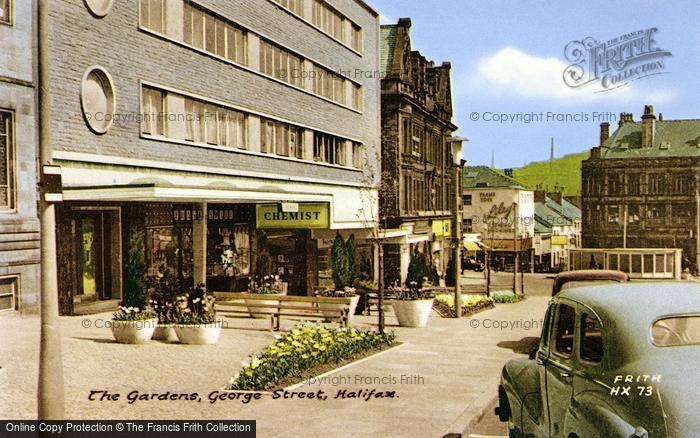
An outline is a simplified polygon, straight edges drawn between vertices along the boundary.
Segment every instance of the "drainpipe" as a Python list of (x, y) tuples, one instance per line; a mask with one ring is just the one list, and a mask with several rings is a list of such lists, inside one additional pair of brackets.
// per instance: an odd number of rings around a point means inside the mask
[(41, 289), (40, 295), (41, 327), (38, 390), (38, 419), (43, 420), (59, 420), (65, 418), (63, 368), (58, 301), (57, 276), (55, 206), (44, 198), (48, 188), (43, 166), (52, 164), (50, 121), (51, 117), (51, 105), (48, 67), (49, 63), (49, 1), (38, 0), (38, 28), (39, 82), (38, 91), (40, 116), (39, 123), (39, 168), (40, 176), (39, 191), (40, 201)]

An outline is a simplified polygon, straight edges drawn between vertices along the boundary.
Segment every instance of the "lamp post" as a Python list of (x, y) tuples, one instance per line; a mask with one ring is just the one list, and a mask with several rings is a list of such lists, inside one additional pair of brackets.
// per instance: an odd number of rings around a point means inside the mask
[(459, 202), (461, 197), (462, 185), (460, 178), (460, 172), (462, 161), (462, 152), (463, 142), (469, 141), (465, 138), (461, 137), (454, 137), (450, 140), (454, 177), (454, 194), (452, 214), (452, 248), (453, 252), (452, 256), (454, 269), (454, 290), (455, 318), (461, 318), (461, 278), (460, 274), (461, 254), (461, 245), (462, 237), (459, 207)]

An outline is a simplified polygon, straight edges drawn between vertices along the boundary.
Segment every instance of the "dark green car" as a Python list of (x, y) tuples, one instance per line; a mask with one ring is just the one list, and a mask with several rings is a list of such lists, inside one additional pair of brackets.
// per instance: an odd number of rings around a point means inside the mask
[(691, 437), (700, 436), (700, 417), (697, 406), (700, 380), (697, 366), (700, 361), (700, 284), (684, 282), (654, 282), (582, 287), (563, 291), (551, 300), (546, 315), (538, 348), (527, 358), (509, 361), (503, 369), (499, 389), (499, 405), (496, 412), (501, 420), (508, 423), (511, 437)]

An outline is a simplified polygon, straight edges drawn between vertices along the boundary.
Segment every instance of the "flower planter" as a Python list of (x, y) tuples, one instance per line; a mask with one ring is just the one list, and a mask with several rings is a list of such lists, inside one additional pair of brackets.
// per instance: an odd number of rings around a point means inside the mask
[(392, 305), (400, 326), (405, 327), (425, 327), (427, 324), (431, 311), (432, 311), (433, 299), (426, 299), (422, 300), (393, 300)]
[(113, 336), (118, 343), (133, 344), (141, 344), (149, 341), (152, 337), (158, 322), (157, 318), (137, 321), (120, 321), (112, 320), (111, 328)]
[[(246, 299), (245, 302), (247, 306), (256, 305), (264, 305), (269, 307), (248, 307), (251, 317), (261, 319), (270, 318), (270, 313), (276, 311), (280, 301), (274, 299), (266, 300), (252, 300)], [(280, 293), (270, 294), (266, 294), (265, 296), (273, 297), (278, 296), (284, 296), (286, 295), (285, 291)], [(265, 314), (255, 313), (255, 312), (269, 312)]]
[[(324, 316), (329, 317), (337, 316), (339, 310), (346, 306), (343, 304), (337, 304), (319, 303), (319, 308), (322, 312)], [(359, 301), (359, 294), (354, 296), (350, 297), (351, 301), (349, 308), (349, 320), (352, 320), (357, 306)]]
[(184, 344), (205, 345), (217, 344), (220, 337), (222, 322), (218, 321), (210, 324), (182, 325), (175, 325), (174, 328), (176, 335), (180, 342)]
[(170, 342), (177, 342), (178, 338), (174, 328), (173, 324), (165, 324), (159, 323), (156, 327), (152, 337), (153, 340), (156, 340)]

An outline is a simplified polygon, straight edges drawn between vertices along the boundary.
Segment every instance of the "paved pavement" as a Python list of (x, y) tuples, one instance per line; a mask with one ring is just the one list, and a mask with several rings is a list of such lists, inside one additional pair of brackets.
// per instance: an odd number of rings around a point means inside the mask
[[(98, 327), (110, 314), (61, 318), (66, 394), (66, 415), (78, 419), (121, 418), (164, 419), (256, 419), (260, 436), (381, 436), (424, 437), (466, 432), (484, 415), (492, 415), (491, 404), (495, 396), (500, 370), (504, 362), (525, 352), (528, 340), (539, 335), (539, 326), (547, 301), (547, 297), (533, 296), (518, 304), (502, 304), (467, 320), (443, 319), (433, 312), (428, 329), (398, 328), (392, 315), (388, 317), (388, 329), (396, 333), (401, 346), (336, 372), (323, 382), (310, 382), (294, 390), (298, 392), (324, 391), (328, 400), (273, 399), (270, 395), (246, 404), (237, 399), (209, 403), (209, 393), (220, 389), (240, 367), (240, 362), (272, 341), (274, 334), (266, 330), (269, 323), (263, 320), (230, 319), (217, 346), (191, 346), (151, 341), (144, 345), (123, 345), (114, 343), (108, 329)], [(0, 418), (35, 418), (39, 328), (38, 319), (4, 315), (0, 319)], [(199, 393), (201, 400), (155, 400), (128, 402), (126, 395), (133, 391), (141, 393)], [(395, 392), (395, 397), (379, 399), (334, 398), (339, 391), (354, 392), (363, 389)], [(121, 395), (118, 401), (89, 401), (90, 391), (104, 391)], [(376, 317), (357, 317), (356, 326), (369, 327), (376, 322)]]

